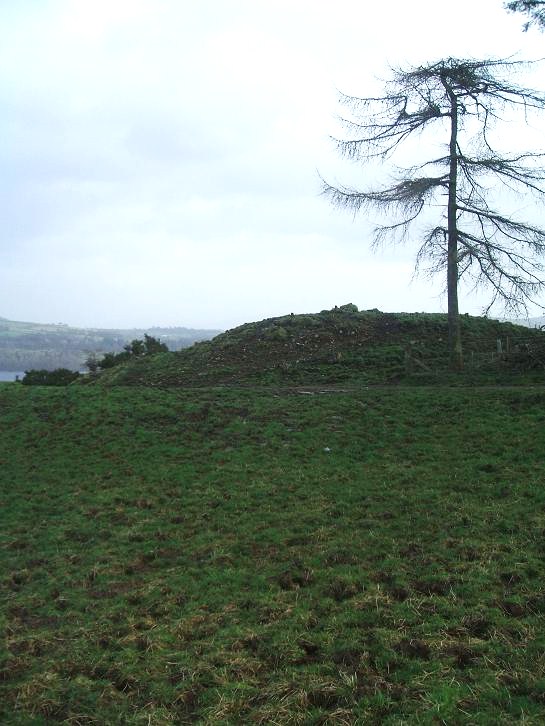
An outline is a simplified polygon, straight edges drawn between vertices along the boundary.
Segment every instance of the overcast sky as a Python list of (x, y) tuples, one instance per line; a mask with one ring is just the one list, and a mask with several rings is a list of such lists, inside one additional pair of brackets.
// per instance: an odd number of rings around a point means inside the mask
[[(545, 34), (521, 31), (523, 16), (506, 13), (502, 0), (364, 2), (357, 0), (0, 0), (0, 220), (0, 316), (12, 319), (106, 327), (165, 325), (222, 328), (286, 313), (312, 312), (349, 302), (386, 311), (444, 311), (443, 281), (411, 280), (415, 245), (372, 253), (370, 220), (334, 210), (320, 193), (319, 171), (333, 181), (344, 181), (345, 163), (340, 164), (329, 136), (337, 131), (337, 89), (362, 96), (378, 90), (377, 77), (386, 78), (390, 66), (426, 63), (446, 56), (540, 58), (545, 46)], [(461, 311), (478, 315), (484, 300), (469, 294), (461, 300)], [(545, 89), (544, 69), (518, 81)], [(545, 148), (545, 123), (533, 136)]]

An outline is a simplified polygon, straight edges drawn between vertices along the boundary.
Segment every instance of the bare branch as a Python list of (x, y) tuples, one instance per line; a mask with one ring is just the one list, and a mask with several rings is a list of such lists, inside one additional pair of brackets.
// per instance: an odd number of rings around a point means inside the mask
[[(449, 131), (444, 141), (445, 154), (433, 157), (415, 166), (398, 170), (391, 184), (378, 189), (360, 190), (323, 183), (323, 191), (335, 206), (349, 209), (354, 215), (363, 210), (374, 208), (392, 216), (387, 223), (376, 227), (374, 244), (413, 238), (413, 232), (425, 209), (439, 209), (440, 222), (418, 235), (420, 242), (415, 262), (415, 271), (426, 268), (427, 274), (447, 271), (447, 287), (449, 299), (449, 328), (456, 325), (459, 337), (458, 308), (458, 281), (465, 275), (478, 287), (488, 287), (491, 292), (491, 304), (501, 300), (507, 307), (524, 306), (526, 301), (543, 289), (543, 267), (539, 260), (545, 253), (545, 230), (492, 209), (487, 196), (499, 183), (511, 191), (529, 193), (545, 199), (545, 169), (540, 166), (545, 154), (536, 151), (508, 155), (496, 153), (490, 135), (493, 126), (501, 121), (504, 109), (520, 109), (525, 117), (532, 110), (545, 110), (545, 95), (512, 83), (510, 73), (529, 65), (525, 61), (496, 59), (476, 60), (447, 58), (428, 65), (407, 69), (393, 69), (384, 96), (361, 98), (341, 94), (341, 102), (351, 110), (352, 116), (342, 120), (348, 138), (336, 140), (338, 151), (346, 158), (364, 163), (373, 158), (388, 158), (408, 139), (439, 125)], [(476, 138), (467, 135), (479, 126)], [(457, 352), (461, 354), (459, 338)]]
[(543, 29), (545, 26), (545, 3), (541, 0), (516, 0), (505, 4), (506, 9), (512, 12), (519, 12), (526, 13), (529, 18), (523, 27), (524, 31), (527, 31), (531, 25), (535, 23)]

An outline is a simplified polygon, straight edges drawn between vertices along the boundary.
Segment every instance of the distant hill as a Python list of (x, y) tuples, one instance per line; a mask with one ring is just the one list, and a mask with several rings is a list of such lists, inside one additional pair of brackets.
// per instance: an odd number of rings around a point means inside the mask
[(545, 314), (544, 316), (533, 317), (531, 318), (511, 320), (512, 323), (526, 327), (533, 328), (540, 328), (545, 326)]
[[(350, 381), (381, 383), (400, 381), (411, 377), (432, 380), (439, 373), (449, 371), (447, 317), (443, 314), (403, 313), (384, 313), (377, 310), (358, 311), (352, 304), (315, 314), (290, 315), (249, 323), (223, 333), (209, 341), (199, 343), (177, 353), (168, 353), (137, 359), (103, 374), (97, 381), (107, 385), (126, 384), (180, 386), (220, 385), (233, 383), (265, 385), (316, 384)], [(524, 367), (536, 368), (542, 376), (545, 362), (545, 333), (490, 319), (463, 315), (461, 319), (464, 349), (468, 370), (485, 370), (491, 366), (516, 366), (519, 354), (524, 359)]]
[(22, 371), (33, 368), (52, 370), (59, 367), (64, 367), (74, 370), (82, 370), (86, 357), (91, 353), (95, 353), (98, 357), (107, 352), (116, 352), (121, 350), (125, 344), (136, 338), (142, 338), (146, 333), (162, 340), (172, 350), (179, 350), (199, 341), (210, 339), (221, 331), (216, 330), (194, 329), (183, 327), (160, 327), (125, 329), (77, 328), (61, 324), (45, 324), (11, 321), (0, 317), (0, 370)]

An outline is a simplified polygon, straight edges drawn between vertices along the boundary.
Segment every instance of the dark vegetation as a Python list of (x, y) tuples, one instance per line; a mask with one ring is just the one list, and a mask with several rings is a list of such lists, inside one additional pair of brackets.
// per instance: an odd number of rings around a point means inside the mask
[(44, 385), (51, 386), (67, 386), (81, 376), (79, 372), (75, 372), (64, 368), (60, 368), (52, 371), (44, 370), (35, 370), (25, 371), (25, 374), (21, 381), (23, 385), (36, 385), (40, 386)]
[(106, 353), (118, 353), (135, 338), (143, 338), (145, 334), (162, 339), (172, 351), (191, 345), (196, 341), (212, 338), (219, 330), (198, 330), (186, 328), (160, 328), (120, 330), (73, 328), (63, 324), (51, 325), (10, 321), (0, 317), (0, 370), (20, 371), (32, 369), (43, 369), (51, 371), (57, 368), (67, 368), (71, 370), (82, 370), (89, 355), (93, 355), (98, 359)]
[(155, 337), (145, 334), (143, 339), (134, 339), (123, 347), (123, 351), (119, 353), (106, 353), (101, 360), (97, 360), (95, 356), (90, 356), (86, 361), (86, 365), (92, 374), (99, 369), (103, 370), (115, 367), (123, 363), (134, 359), (138, 357), (152, 355), (169, 351), (168, 346)]
[[(145, 334), (143, 340), (137, 339), (124, 346), (122, 353), (106, 353), (100, 361), (93, 355), (89, 355), (85, 363), (90, 373), (94, 375), (99, 369), (104, 370), (109, 369), (136, 358), (155, 354), (161, 352), (168, 352), (168, 346), (152, 336)], [(68, 385), (78, 379), (81, 374), (64, 368), (59, 368), (51, 371), (47, 370), (37, 370), (33, 369), (26, 371), (22, 381), (22, 385), (42, 385), (63, 386)]]
[(513, 0), (504, 4), (505, 6), (510, 12), (517, 12), (525, 14), (527, 19), (523, 27), (526, 32), (530, 26), (535, 25), (541, 29), (545, 28), (545, 2), (542, 0)]

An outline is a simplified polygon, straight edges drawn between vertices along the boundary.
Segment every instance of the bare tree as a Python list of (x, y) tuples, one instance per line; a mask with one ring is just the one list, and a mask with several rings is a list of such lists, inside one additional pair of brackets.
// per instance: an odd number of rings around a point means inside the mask
[(527, 31), (529, 27), (535, 23), (542, 28), (545, 28), (545, 1), (541, 0), (516, 0), (505, 3), (506, 9), (512, 12), (520, 12), (526, 14), (528, 19), (524, 25), (524, 30)]
[(490, 207), (488, 199), (490, 186), (542, 195), (545, 171), (538, 166), (542, 153), (498, 154), (491, 145), (490, 131), (500, 112), (510, 107), (519, 108), (525, 115), (531, 110), (545, 108), (545, 96), (515, 85), (506, 78), (522, 62), (505, 60), (464, 60), (448, 58), (429, 65), (394, 71), (383, 96), (362, 98), (341, 94), (341, 101), (352, 110), (352, 119), (341, 119), (351, 138), (335, 141), (342, 156), (364, 164), (373, 159), (387, 159), (409, 139), (432, 127), (443, 136), (445, 153), (437, 158), (433, 157), (416, 166), (399, 170), (387, 187), (363, 191), (323, 182), (323, 190), (335, 205), (357, 212), (373, 207), (394, 215), (389, 224), (377, 227), (375, 244), (387, 238), (406, 240), (415, 221), (425, 222), (429, 216), (423, 210), (438, 211), (441, 219), (419, 232), (419, 250), (416, 257), (416, 270), (426, 261), (429, 273), (445, 272), (448, 303), (449, 344), (452, 367), (461, 370), (463, 363), (458, 301), (458, 282), (463, 275), (477, 286), (490, 287), (492, 295), (486, 313), (498, 299), (511, 309), (524, 307), (544, 286), (539, 256), (545, 252), (545, 230)]

